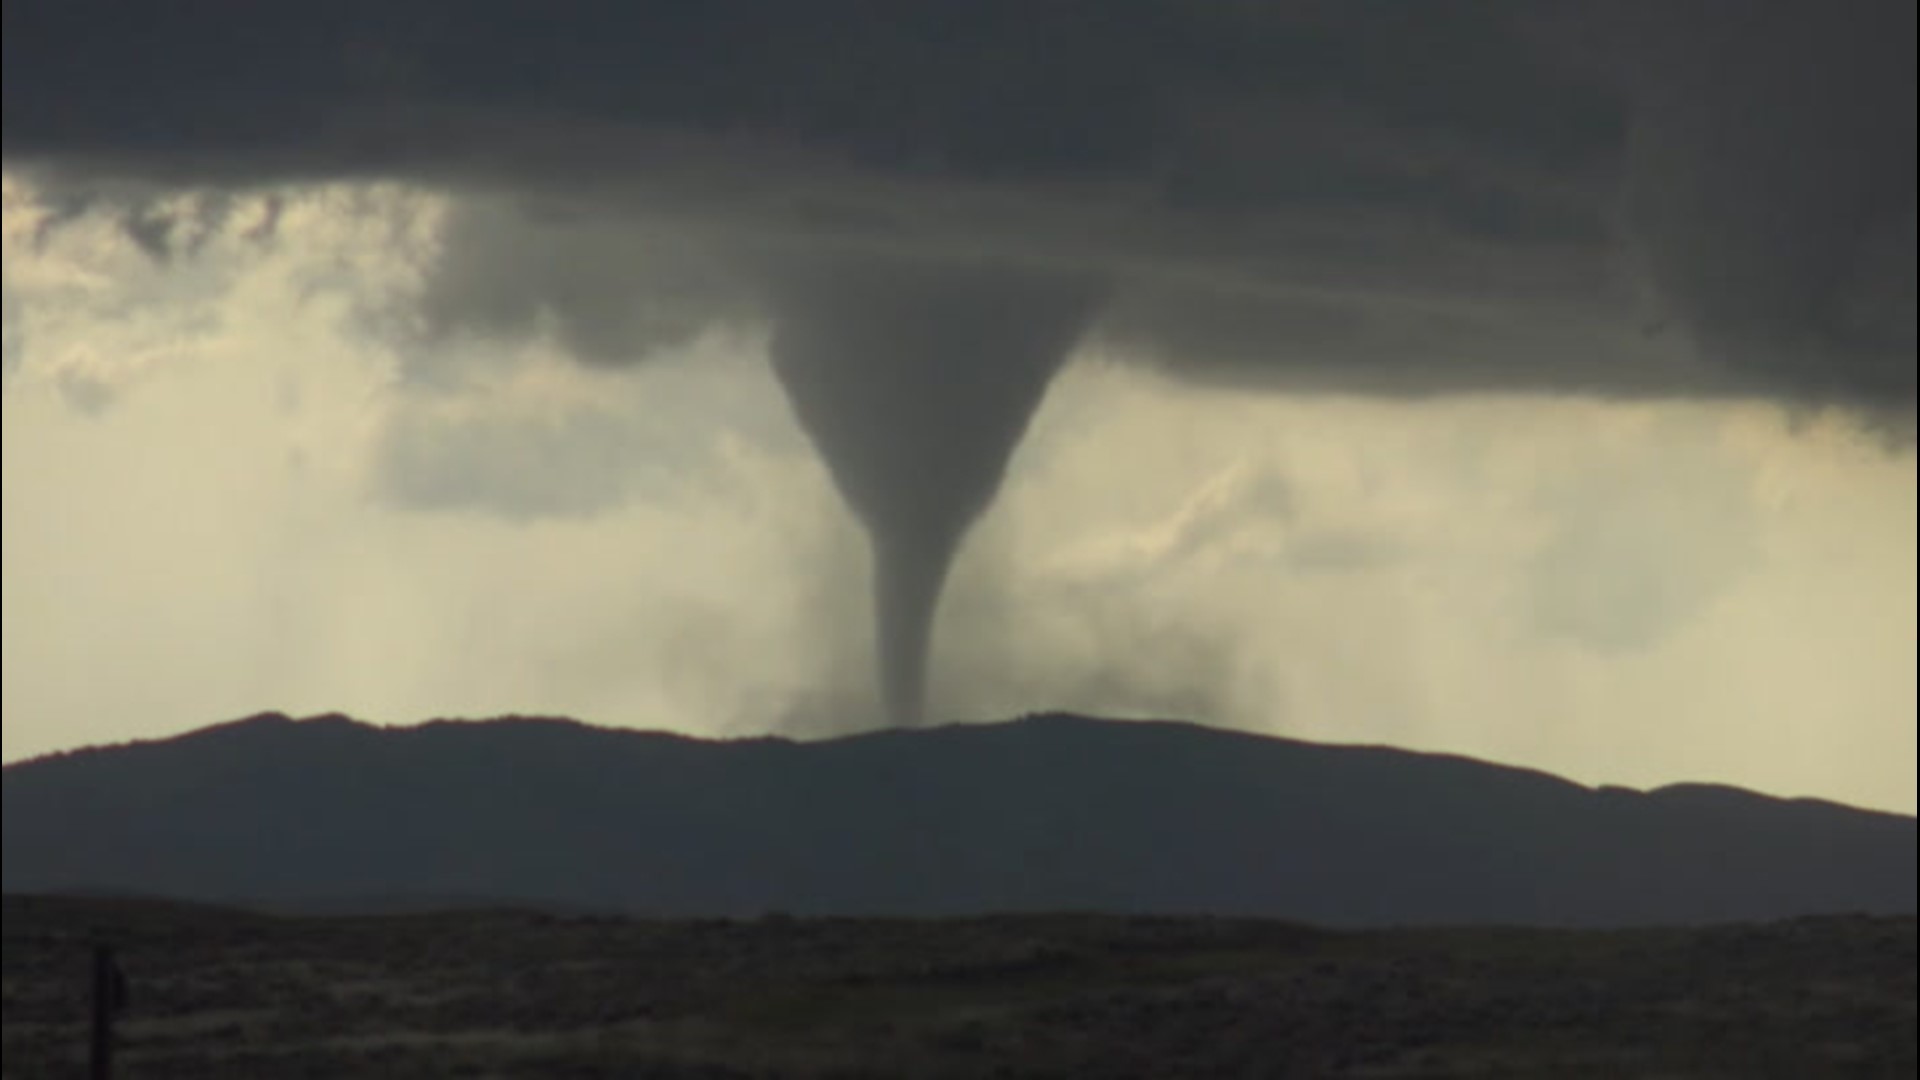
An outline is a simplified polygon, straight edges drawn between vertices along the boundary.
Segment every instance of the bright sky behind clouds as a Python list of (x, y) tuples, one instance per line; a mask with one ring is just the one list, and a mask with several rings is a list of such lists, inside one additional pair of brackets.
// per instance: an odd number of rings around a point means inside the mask
[[(397, 187), (326, 186), (244, 204), (199, 248), (157, 262), (113, 220), (87, 215), (45, 231), (28, 188), (9, 178), (5, 226), (4, 555), (4, 757), (176, 732), (271, 707), (407, 723), (433, 716), (560, 712), (603, 724), (722, 734), (841, 732), (874, 722), (864, 544), (769, 372), (760, 328), (723, 324), (632, 368), (585, 368), (550, 341), (420, 336), (408, 322), (435, 256), (440, 199)], [(985, 720), (1052, 706), (1131, 716), (1176, 716), (1299, 737), (1447, 750), (1635, 787), (1704, 779), (1912, 812), (1915, 804), (1915, 458), (1834, 411), (1792, 416), (1775, 404), (1502, 395), (1383, 399), (1235, 392), (1172, 380), (1111, 351), (1085, 348), (1048, 392), (1000, 496), (964, 548), (939, 618), (930, 717)]]

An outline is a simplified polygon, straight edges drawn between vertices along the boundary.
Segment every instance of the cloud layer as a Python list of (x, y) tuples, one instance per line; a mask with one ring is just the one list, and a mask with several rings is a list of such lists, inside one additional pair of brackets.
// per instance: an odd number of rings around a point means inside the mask
[[(54, 178), (68, 203), (117, 199), (130, 232), (152, 251), (194, 242), (193, 215), (154, 207), (155, 190), (215, 191), (330, 178), (398, 178), (456, 190), (509, 192), (541, 214), (667, 223), (710, 254), (775, 237), (869, 250), (964, 254), (1075, 264), (1119, 277), (1109, 328), (1176, 367), (1359, 390), (1568, 387), (1620, 392), (1746, 390), (1870, 401), (1911, 410), (1914, 385), (1914, 9), (1900, 0), (1538, 4), (1117, 3), (1092, 12), (1015, 3), (947, 4), (520, 4), (341, 4), (299, 13), (217, 2), (162, 13), (26, 0), (6, 11), (3, 150), (10, 165)], [(449, 256), (455, 292), (492, 292), (492, 325), (531, 313), (532, 297), (561, 297), (571, 347), (588, 359), (635, 354), (702, 312), (622, 309), (615, 278), (583, 267), (633, 262), (590, 240), (564, 250), (467, 248)], [(702, 275), (661, 273), (657, 261), (628, 294), (661, 309)], [(1664, 325), (1684, 340), (1663, 346), (1639, 333)]]

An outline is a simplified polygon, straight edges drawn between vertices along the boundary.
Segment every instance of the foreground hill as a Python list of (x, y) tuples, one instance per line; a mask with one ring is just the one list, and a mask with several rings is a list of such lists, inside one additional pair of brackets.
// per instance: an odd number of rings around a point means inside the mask
[(1134, 916), (1014, 915), (935, 920), (765, 918), (664, 921), (487, 910), (358, 917), (287, 917), (149, 901), (8, 896), (4, 912), (4, 1073), (26, 1077), (78, 1076), (86, 1041), (87, 945), (100, 936), (114, 943), (131, 989), (116, 1056), (129, 1077), (437, 1077), (1156, 1077), (1913, 1077), (1915, 1068), (1914, 923), (1911, 918), (1823, 918), (1734, 927), (1595, 930), (1480, 928), (1332, 931), (1270, 921)]
[(84, 751), (7, 766), (0, 819), (6, 891), (115, 890), (193, 898), (338, 905), (366, 898), (498, 898), (665, 914), (843, 913), (938, 914), (1020, 910), (1083, 910), (1273, 916), (1333, 924), (1439, 923), (1642, 924), (1767, 919), (1826, 912), (1913, 913), (1916, 890), (1915, 819), (1711, 786), (1593, 790), (1543, 774), (1454, 757), (1307, 743), (1172, 723), (1128, 723), (1049, 715), (1003, 724), (875, 733), (808, 744), (775, 739), (716, 742), (526, 718), (384, 730), (336, 716), (299, 721), (268, 714), (167, 740)]

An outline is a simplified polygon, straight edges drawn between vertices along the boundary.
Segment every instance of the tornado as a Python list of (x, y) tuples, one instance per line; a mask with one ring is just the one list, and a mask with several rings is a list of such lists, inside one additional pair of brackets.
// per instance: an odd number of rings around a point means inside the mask
[(923, 718), (932, 629), (949, 568), (966, 534), (1000, 489), (1006, 467), (1049, 383), (1074, 345), (1103, 289), (1088, 275), (997, 262), (886, 255), (840, 255), (777, 259), (766, 276), (775, 323), (769, 349), (773, 365), (797, 416), (869, 539), (878, 689), (890, 723), (911, 727)]

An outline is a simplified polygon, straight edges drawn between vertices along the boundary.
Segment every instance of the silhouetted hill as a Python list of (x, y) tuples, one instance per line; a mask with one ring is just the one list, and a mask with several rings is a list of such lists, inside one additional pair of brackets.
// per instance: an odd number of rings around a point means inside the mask
[(380, 729), (334, 715), (299, 721), (268, 714), (165, 740), (62, 754), (5, 767), (1, 819), (5, 891), (125, 890), (181, 897), (334, 904), (379, 897), (486, 897), (678, 914), (805, 913), (933, 914), (1012, 910), (1087, 910), (1268, 915), (1339, 924), (1490, 922), (1608, 924), (1726, 921), (1845, 911), (1912, 913), (1916, 905), (1915, 819), (1696, 784), (1654, 790), (1590, 789), (1538, 772), (1382, 748), (1329, 746), (1174, 723), (1115, 722), (1054, 715), (1001, 724), (873, 733), (810, 744), (770, 739), (718, 742), (525, 718)]

